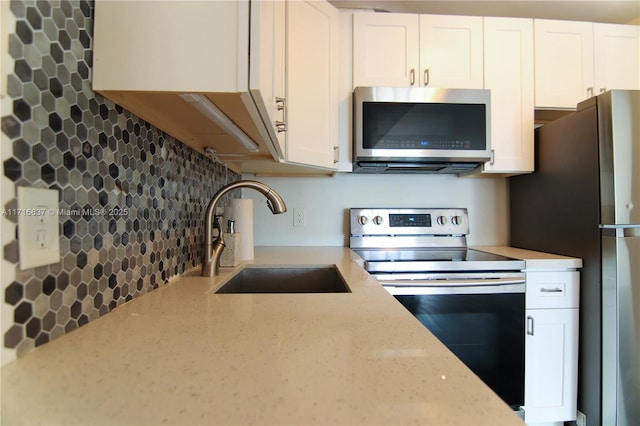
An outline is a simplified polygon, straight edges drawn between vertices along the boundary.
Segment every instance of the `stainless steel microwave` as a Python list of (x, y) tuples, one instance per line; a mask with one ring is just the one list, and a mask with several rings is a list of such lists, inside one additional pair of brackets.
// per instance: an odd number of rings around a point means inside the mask
[(490, 91), (479, 89), (449, 89), (370, 87), (356, 87), (353, 96), (353, 126), (353, 171), (357, 173), (463, 173), (476, 169), (491, 157), (490, 136)]

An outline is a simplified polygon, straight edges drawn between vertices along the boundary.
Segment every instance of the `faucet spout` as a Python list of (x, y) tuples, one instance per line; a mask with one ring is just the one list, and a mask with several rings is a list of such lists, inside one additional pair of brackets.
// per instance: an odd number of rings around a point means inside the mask
[[(286, 212), (286, 204), (280, 195), (274, 190), (267, 185), (257, 181), (247, 180), (241, 180), (227, 185), (223, 187), (214, 194), (208, 205), (205, 220), (205, 239), (202, 269), (201, 275), (210, 277), (218, 275), (220, 258), (225, 245), (222, 235), (222, 223), (218, 220), (214, 227), (214, 218), (217, 205), (221, 198), (230, 191), (241, 188), (248, 188), (256, 190), (264, 195), (267, 199), (267, 205), (273, 214), (280, 214)], [(213, 241), (213, 227), (219, 228), (219, 234), (215, 241)]]

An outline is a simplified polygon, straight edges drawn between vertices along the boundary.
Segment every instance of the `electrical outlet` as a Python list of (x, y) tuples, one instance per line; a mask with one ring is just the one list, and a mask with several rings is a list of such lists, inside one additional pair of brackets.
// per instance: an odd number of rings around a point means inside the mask
[(18, 199), (18, 232), (20, 263), (21, 270), (60, 262), (60, 252), (58, 208), (58, 190), (23, 187), (18, 187), (17, 191)]
[(306, 225), (306, 209), (304, 208), (294, 208), (293, 211), (293, 226), (296, 227), (305, 227)]
[(577, 411), (576, 426), (586, 426), (586, 415), (583, 413), (579, 411)]

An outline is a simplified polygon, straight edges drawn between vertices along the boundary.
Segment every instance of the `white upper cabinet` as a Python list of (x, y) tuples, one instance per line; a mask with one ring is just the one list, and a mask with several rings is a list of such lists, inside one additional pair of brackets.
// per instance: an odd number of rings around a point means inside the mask
[(290, 162), (336, 169), (338, 136), (338, 95), (339, 71), (338, 67), (339, 53), (338, 39), (339, 29), (339, 15), (338, 10), (325, 1), (296, 1), (287, 2), (287, 104), (286, 108), (287, 124), (287, 148), (286, 159)]
[(419, 15), (413, 14), (403, 14), (369, 13), (353, 13), (353, 86), (389, 86), (398, 87), (416, 85), (419, 62)]
[(593, 37), (592, 22), (582, 22), (547, 20), (535, 19), (535, 106), (543, 108), (575, 108), (577, 103), (593, 95)]
[(456, 88), (483, 88), (483, 62), (482, 17), (376, 13), (362, 12), (353, 14), (353, 86), (401, 86)]
[[(251, 84), (258, 83), (260, 87), (249, 87), (249, 73), (256, 74), (269, 69), (257, 65), (259, 53), (255, 55), (253, 64), (249, 59), (250, 30), (269, 23), (255, 19), (251, 23), (249, 2), (176, 2), (160, 1), (126, 2), (99, 0), (95, 5), (93, 90), (201, 152), (208, 147), (214, 148), (221, 157), (243, 155), (274, 159), (282, 156), (277, 143), (272, 137), (276, 132), (264, 123), (270, 123), (269, 116), (262, 117), (255, 99), (259, 94), (266, 103), (271, 89), (261, 84), (262, 76), (252, 79)], [(201, 101), (213, 103), (252, 140), (257, 143), (259, 152), (252, 152), (236, 141), (192, 104), (182, 98), (181, 94), (198, 94)], [(272, 58), (266, 51), (263, 59)]]
[(484, 19), (484, 87), (491, 90), (491, 135), (492, 159), (483, 165), (483, 173), (521, 173), (532, 172), (534, 168), (534, 110), (533, 43), (533, 20), (514, 18), (488, 18)]
[(595, 23), (593, 28), (594, 34), (594, 88), (596, 94), (613, 89), (640, 89), (640, 26)]
[(432, 15), (420, 15), (420, 74), (419, 79), (422, 86), (449, 88), (483, 88), (483, 17)]
[(535, 19), (535, 105), (539, 108), (576, 108), (577, 104), (585, 99), (609, 89), (640, 89), (639, 27), (631, 25), (603, 24), (595, 24), (588, 22), (545, 20)]
[[(337, 82), (337, 58), (338, 10), (323, 0), (301, 1), (264, 0), (259, 2), (239, 1), (196, 1), (182, 2), (160, 1), (128, 2), (97, 0), (95, 10), (93, 89), (128, 110), (200, 152), (210, 147), (235, 170), (281, 174), (331, 174), (335, 168), (333, 144), (337, 144), (337, 94), (333, 87)], [(258, 145), (253, 151), (229, 135), (231, 131), (213, 122), (216, 108)]]

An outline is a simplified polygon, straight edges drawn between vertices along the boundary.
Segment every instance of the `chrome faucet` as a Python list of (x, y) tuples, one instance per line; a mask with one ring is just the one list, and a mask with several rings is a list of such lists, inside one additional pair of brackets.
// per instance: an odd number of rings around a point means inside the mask
[[(221, 217), (215, 215), (215, 210), (218, 202), (225, 194), (233, 190), (241, 188), (250, 188), (256, 190), (264, 195), (267, 199), (267, 205), (273, 214), (280, 214), (286, 212), (286, 206), (284, 201), (278, 193), (265, 184), (256, 181), (246, 180), (231, 183), (223, 187), (215, 193), (208, 205), (206, 214), (205, 225), (205, 241), (202, 270), (201, 275), (211, 277), (218, 275), (220, 258), (225, 246)], [(219, 234), (215, 241), (212, 241), (214, 227), (219, 229)]]

